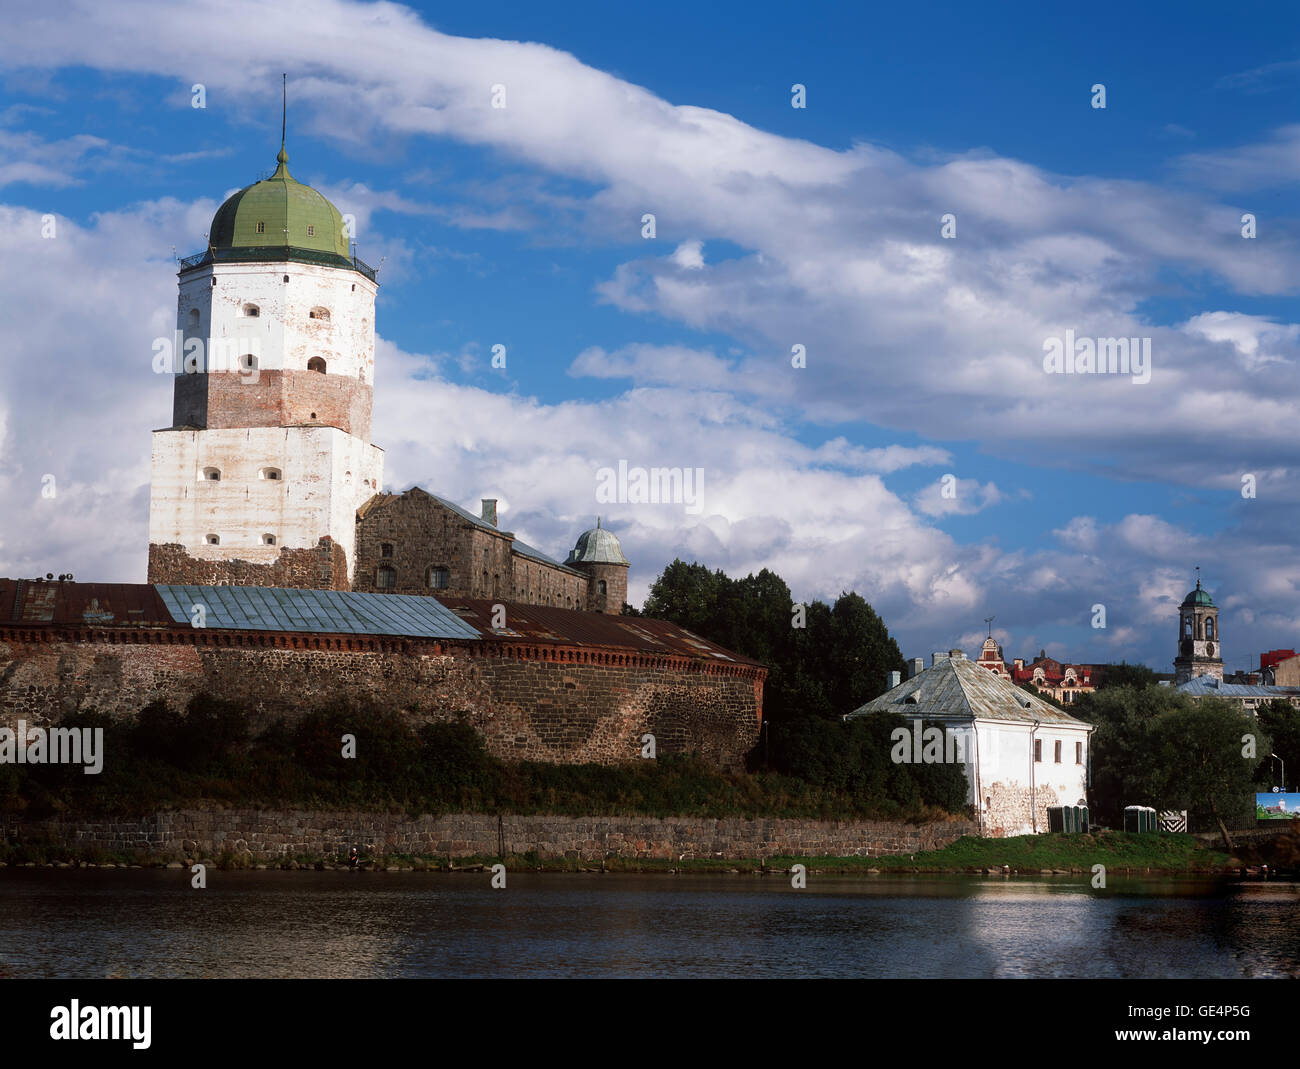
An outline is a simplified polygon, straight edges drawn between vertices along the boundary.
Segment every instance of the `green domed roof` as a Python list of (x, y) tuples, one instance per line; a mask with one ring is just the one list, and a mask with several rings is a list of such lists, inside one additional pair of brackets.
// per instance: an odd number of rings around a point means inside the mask
[(272, 176), (244, 188), (227, 199), (216, 212), (210, 229), (209, 242), (212, 251), (246, 249), (295, 248), (339, 257), (351, 262), (349, 245), (341, 214), (323, 195), (293, 178), (287, 168), (288, 155), (282, 147), (277, 157), (278, 167)]
[(1202, 589), (1199, 579), (1198, 579), (1196, 588), (1188, 593), (1180, 607), (1191, 607), (1196, 606), (1215, 607), (1212, 599), (1208, 592)]
[(613, 533), (600, 527), (599, 518), (597, 527), (582, 533), (578, 538), (565, 563), (569, 564), (582, 563), (602, 563), (631, 565), (623, 554), (619, 540)]

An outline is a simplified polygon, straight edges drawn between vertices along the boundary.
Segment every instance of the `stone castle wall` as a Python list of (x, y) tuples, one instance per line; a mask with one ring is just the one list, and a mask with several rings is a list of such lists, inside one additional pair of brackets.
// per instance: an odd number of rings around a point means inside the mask
[(840, 822), (786, 819), (521, 816), (474, 814), (408, 816), (351, 811), (221, 809), (161, 812), (142, 819), (7, 821), (3, 826), (5, 841), (135, 853), (154, 858), (219, 858), (226, 853), (257, 861), (306, 855), (343, 856), (353, 845), (369, 857), (397, 854), (459, 858), (520, 855), (533, 851), (543, 858), (571, 858), (596, 861), (605, 858), (676, 860), (680, 858), (756, 859), (777, 856), (882, 856), (938, 849), (962, 836), (977, 834), (976, 824), (965, 820), (923, 824), (860, 821)]
[(349, 589), (346, 555), (342, 547), (327, 537), (322, 537), (314, 549), (280, 548), (275, 559), (270, 564), (237, 559), (230, 560), (202, 559), (190, 555), (184, 546), (175, 543), (163, 545), (151, 544), (149, 548), (148, 582), (167, 585), (227, 585), (344, 590)]
[(458, 721), (472, 724), (496, 757), (563, 763), (611, 763), (639, 758), (642, 733), (654, 734), (658, 755), (694, 753), (722, 768), (739, 769), (758, 736), (764, 671), (747, 666), (706, 665), (684, 658), (551, 647), (504, 648), (487, 644), (452, 644), (333, 635), (299, 636), (203, 631), (119, 636), (115, 641), (74, 640), (14, 629), (0, 633), (0, 720), (11, 726), (21, 716), (30, 724), (57, 723), (68, 714), (86, 709), (127, 717), (156, 699), (178, 709), (201, 690), (244, 704), (257, 727), (335, 702), (374, 703), (422, 722)]

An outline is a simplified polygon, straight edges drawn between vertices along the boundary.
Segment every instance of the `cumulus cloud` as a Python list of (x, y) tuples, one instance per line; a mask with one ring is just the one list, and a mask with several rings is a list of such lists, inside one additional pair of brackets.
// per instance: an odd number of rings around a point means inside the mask
[(923, 488), (913, 499), (914, 507), (923, 514), (929, 516), (958, 515), (973, 515), (1004, 500), (1005, 496), (993, 482), (982, 484), (976, 479), (960, 479), (947, 475)]
[[(1148, 183), (1050, 172), (1023, 161), (963, 150), (921, 161), (863, 142), (842, 151), (766, 132), (717, 111), (669, 102), (553, 48), (531, 43), (456, 38), (433, 30), (412, 10), (390, 3), (223, 0), (177, 6), (126, 0), (113, 4), (57, 2), (8, 14), (0, 64), (39, 71), (74, 65), (202, 82), (251, 116), (277, 93), (280, 70), (299, 69), (293, 96), (309, 130), (359, 152), (381, 139), (440, 138), (485, 147), (520, 165), (581, 183), (588, 192), (561, 200), (538, 184), (484, 190), (481, 212), (458, 210), (454, 224), (524, 230), (558, 211), (586, 241), (626, 240), (628, 222), (655, 211), (663, 245), (610, 271), (595, 295), (615, 307), (734, 338), (739, 351), (722, 356), (694, 344), (587, 348), (569, 366), (571, 375), (630, 382), (619, 397), (554, 405), (441, 380), (435, 368), (454, 357), (378, 347), (376, 436), (388, 450), (390, 486), (418, 482), (465, 502), (492, 486), (520, 536), (559, 554), (596, 511), (595, 468), (609, 463), (703, 467), (706, 507), (699, 517), (665, 506), (614, 506), (609, 520), (648, 570), (678, 554), (738, 573), (773, 566), (805, 597), (863, 590), (906, 639), (957, 639), (996, 602), (1011, 636), (1040, 641), (1054, 628), (1085, 627), (1090, 605), (1105, 602), (1113, 627), (1142, 635), (1142, 655), (1164, 655), (1159, 631), (1187, 583), (1185, 562), (1195, 553), (1238, 604), (1225, 643), (1296, 628), (1300, 566), (1271, 502), (1300, 501), (1295, 445), (1300, 383), (1276, 370), (1295, 356), (1295, 325), (1238, 312), (1226, 298), (1180, 325), (1153, 323), (1143, 309), (1171, 273), (1189, 273), (1245, 297), (1295, 293), (1300, 259), (1292, 245), (1241, 240), (1239, 207), (1200, 191), (1176, 192)], [(169, 386), (147, 372), (148, 340), (172, 329), (175, 278), (155, 250), (204, 231), (216, 204), (161, 201), (105, 212), (82, 226), (60, 219), (60, 240), (42, 243), (34, 211), (0, 208), (0, 232), (18, 239), (0, 265), (0, 283), (15, 359), (0, 368), (5, 535), (0, 568), (21, 574), (75, 567), (103, 579), (143, 576), (149, 428), (167, 422)], [(1057, 517), (1059, 547), (1030, 551), (955, 543), (930, 518), (988, 508), (1003, 498), (995, 484), (963, 479), (950, 506), (933, 485), (912, 497), (890, 489), (887, 474), (952, 459), (940, 446), (890, 444), (871, 449), (805, 432), (806, 422), (870, 424), (917, 439), (974, 441), (991, 454), (1199, 488), (1233, 486), (1243, 471), (1261, 472), (1261, 506), (1212, 537), (1152, 515), (1113, 522)], [(1093, 337), (1151, 337), (1153, 381), (1043, 374), (1042, 343), (1067, 329)], [(1258, 146), (1182, 158), (1184, 172), (1216, 190), (1246, 189), (1261, 166), (1294, 170), (1295, 127)], [(78, 171), (95, 146), (10, 135), (9, 182)], [(401, 270), (404, 245), (381, 234), (380, 211), (448, 216), (409, 197), (353, 183), (336, 191)], [(952, 211), (959, 222), (955, 241), (939, 238), (939, 217)], [(715, 240), (740, 252), (708, 263), (702, 249)], [(59, 497), (40, 499), (40, 475), (59, 475)], [(507, 86), (508, 107), (492, 109), (490, 86)], [(792, 345), (806, 347), (807, 368), (790, 368)]]

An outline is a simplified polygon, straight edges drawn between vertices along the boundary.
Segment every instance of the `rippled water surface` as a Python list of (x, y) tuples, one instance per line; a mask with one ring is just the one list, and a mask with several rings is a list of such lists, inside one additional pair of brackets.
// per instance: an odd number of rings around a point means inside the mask
[(1086, 877), (986, 878), (963, 876), (810, 876), (807, 890), (793, 890), (786, 878), (753, 876), (509, 874), (507, 889), (492, 890), (488, 874), (210, 871), (206, 890), (192, 890), (186, 870), (0, 870), (0, 975), (16, 977), (438, 977), (527, 976), (1110, 977), (1283, 977), (1300, 975), (1300, 885), (1282, 882), (1224, 883), (1181, 879), (1111, 880), (1108, 891), (1092, 891)]

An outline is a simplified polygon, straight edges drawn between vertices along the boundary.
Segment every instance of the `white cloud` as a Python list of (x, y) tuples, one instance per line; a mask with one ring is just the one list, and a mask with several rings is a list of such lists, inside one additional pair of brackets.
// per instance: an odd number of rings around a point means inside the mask
[(703, 254), (703, 243), (697, 240), (681, 242), (675, 250), (671, 257), (672, 261), (683, 269), (702, 269), (705, 265)]
[(982, 484), (976, 479), (959, 479), (946, 476), (928, 485), (915, 495), (913, 502), (915, 508), (924, 515), (931, 516), (956, 515), (973, 515), (1005, 500), (1005, 496), (993, 482)]

